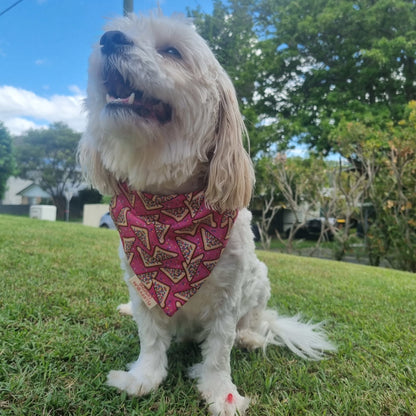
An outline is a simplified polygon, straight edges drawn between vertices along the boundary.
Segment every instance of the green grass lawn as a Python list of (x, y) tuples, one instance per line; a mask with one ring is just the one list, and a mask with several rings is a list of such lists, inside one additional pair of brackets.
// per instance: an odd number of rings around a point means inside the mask
[[(207, 408), (199, 396), (194, 382), (186, 377), (186, 367), (200, 359), (198, 348), (194, 344), (173, 345), (170, 351), (170, 369), (168, 378), (157, 392), (144, 398), (130, 398), (105, 385), (106, 375), (110, 369), (124, 369), (126, 364), (137, 358), (139, 348), (135, 325), (129, 317), (119, 316), (115, 309), (118, 304), (127, 300), (127, 292), (119, 270), (117, 253), (118, 239), (116, 232), (85, 227), (79, 224), (54, 223), (0, 215), (0, 415), (164, 415), (185, 416), (206, 415)], [(260, 251), (259, 255), (269, 267), (273, 295), (270, 304), (284, 314), (294, 314), (302, 310), (304, 317), (327, 321), (327, 331), (340, 350), (324, 362), (309, 362), (298, 358), (284, 348), (269, 347), (266, 358), (261, 352), (247, 352), (235, 349), (232, 355), (233, 378), (241, 392), (252, 399), (249, 415), (261, 416), (292, 415), (387, 415), (416, 415), (416, 275), (397, 271)]]

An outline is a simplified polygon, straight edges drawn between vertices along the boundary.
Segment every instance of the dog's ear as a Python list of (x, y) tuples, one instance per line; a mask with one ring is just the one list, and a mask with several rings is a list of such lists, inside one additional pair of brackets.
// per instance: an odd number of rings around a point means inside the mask
[(243, 134), (248, 137), (240, 111), (234, 87), (227, 75), (223, 73), (217, 80), (219, 87), (220, 99), (215, 137), (215, 145), (210, 162), (206, 195), (207, 203), (218, 210), (233, 209), (240, 209), (247, 206), (250, 200), (254, 181), (254, 172), (250, 158), (243, 145)]
[(84, 136), (79, 143), (77, 157), (87, 181), (104, 195), (114, 195), (117, 191), (117, 182), (113, 175), (105, 168), (101, 160), (99, 153), (89, 145), (86, 135)]

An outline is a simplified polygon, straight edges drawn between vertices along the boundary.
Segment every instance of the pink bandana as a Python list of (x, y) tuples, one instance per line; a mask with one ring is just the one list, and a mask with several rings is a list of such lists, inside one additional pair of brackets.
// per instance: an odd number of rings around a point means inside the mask
[(135, 274), (130, 280), (149, 308), (158, 304), (168, 316), (172, 315), (196, 293), (217, 263), (225, 247), (238, 212), (228, 210), (221, 213), (206, 207), (203, 191), (167, 196), (130, 191), (127, 185), (123, 183), (120, 187), (120, 193), (114, 197), (110, 205), (110, 213), (119, 232), (124, 250), (131, 267)]

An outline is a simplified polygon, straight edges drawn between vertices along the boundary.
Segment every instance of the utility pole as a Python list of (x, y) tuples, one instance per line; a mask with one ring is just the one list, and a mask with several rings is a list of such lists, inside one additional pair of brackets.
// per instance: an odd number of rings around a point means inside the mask
[(74, 191), (66, 188), (64, 191), (64, 194), (66, 201), (65, 218), (67, 222), (69, 221), (70, 207), (70, 202), (73, 196)]
[(128, 13), (133, 13), (134, 6), (133, 5), (134, 0), (123, 0), (123, 13), (125, 17)]

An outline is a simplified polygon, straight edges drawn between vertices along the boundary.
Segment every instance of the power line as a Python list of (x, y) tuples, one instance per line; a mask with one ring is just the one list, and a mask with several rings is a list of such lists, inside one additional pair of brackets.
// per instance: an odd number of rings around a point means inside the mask
[(19, 0), (17, 1), (13, 4), (1, 12), (0, 11), (0, 16), (1, 16), (10, 10), (18, 4), (22, 2), (24, 0)]
[(134, 0), (123, 0), (123, 13), (125, 17), (128, 13), (132, 13), (134, 8), (133, 4), (134, 2)]

